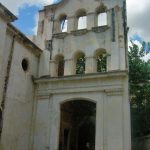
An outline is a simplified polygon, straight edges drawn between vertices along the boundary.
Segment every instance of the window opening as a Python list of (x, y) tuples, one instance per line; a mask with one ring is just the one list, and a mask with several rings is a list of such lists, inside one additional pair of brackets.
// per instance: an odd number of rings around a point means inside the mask
[(87, 28), (87, 18), (86, 11), (82, 9), (78, 10), (76, 15), (77, 17), (77, 29), (79, 30)]
[(98, 16), (98, 26), (103, 26), (107, 25), (107, 13), (105, 12), (101, 13), (99, 13)]
[(107, 70), (107, 57), (105, 53), (98, 55), (97, 58), (97, 72), (106, 72)]
[(99, 26), (103, 26), (107, 25), (107, 8), (102, 2), (99, 7), (96, 9), (97, 17), (97, 25)]
[(84, 54), (80, 54), (78, 58), (77, 56), (76, 67), (76, 74), (84, 74), (85, 72), (85, 55)]
[(22, 69), (25, 71), (27, 71), (29, 66), (28, 60), (27, 59), (23, 59), (22, 62)]
[(65, 17), (61, 18), (60, 23), (62, 33), (63, 32), (67, 32), (68, 23), (67, 16), (63, 16)]
[(58, 76), (61, 77), (59, 76), (64, 76), (64, 59), (62, 57), (62, 59), (58, 61)]
[(78, 18), (78, 30), (87, 28), (87, 16), (82, 16)]

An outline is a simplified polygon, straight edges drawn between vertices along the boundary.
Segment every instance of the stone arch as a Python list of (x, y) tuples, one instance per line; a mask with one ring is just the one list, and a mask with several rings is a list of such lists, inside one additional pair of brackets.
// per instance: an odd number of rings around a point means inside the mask
[(83, 16), (87, 14), (87, 13), (86, 9), (82, 8), (81, 8), (77, 10), (75, 14), (77, 18), (78, 17)]
[(92, 150), (96, 149), (95, 148), (95, 143), (96, 123), (96, 103), (92, 101), (90, 101), (86, 99), (81, 99), (77, 98), (79, 99), (75, 99), (67, 100), (63, 101), (60, 105), (60, 125), (59, 144), (59, 149), (62, 150), (67, 150), (71, 149), (74, 150), (78, 150), (80, 149), (85, 150), (88, 148), (90, 148)]
[(102, 13), (107, 11), (107, 6), (104, 5), (104, 3), (102, 3), (95, 9), (96, 13)]
[(85, 67), (86, 63), (85, 65), (86, 62), (85, 53), (81, 51), (76, 51), (73, 57), (74, 61), (74, 66), (75, 74), (84, 74), (85, 72)]
[(59, 77), (64, 76), (64, 64), (65, 66), (64, 56), (61, 54), (59, 54), (54, 57), (55, 65), (55, 70), (56, 68), (55, 72), (56, 70), (56, 75)]
[(107, 25), (107, 7), (102, 3), (101, 2), (100, 6), (97, 7), (95, 11), (96, 13), (95, 20), (96, 26), (103, 26)]
[(75, 21), (76, 29), (78, 29), (78, 30), (87, 28), (87, 14), (86, 10), (82, 8), (82, 9), (77, 10), (75, 15), (76, 17), (76, 21), (75, 19), (76, 23)]
[(104, 49), (97, 49), (94, 54), (95, 59), (96, 63), (94, 64), (96, 64), (97, 72), (106, 72), (107, 70), (107, 51)]
[(97, 104), (97, 101), (96, 100), (85, 97), (75, 97), (73, 98), (65, 99), (60, 102), (60, 105), (67, 102), (76, 100), (76, 101), (80, 100), (92, 102), (96, 104)]

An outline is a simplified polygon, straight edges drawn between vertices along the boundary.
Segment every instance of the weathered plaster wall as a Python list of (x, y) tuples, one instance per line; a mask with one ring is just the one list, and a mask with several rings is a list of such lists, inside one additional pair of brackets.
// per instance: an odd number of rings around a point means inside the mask
[(49, 60), (50, 62), (50, 52), (46, 50), (44, 50), (40, 57), (40, 60), (38, 68), (39, 66), (39, 75), (38, 73), (39, 77), (49, 75), (50, 73)]
[[(123, 15), (123, 8), (123, 0), (117, 0), (103, 1), (107, 8), (107, 20), (108, 24), (106, 30), (102, 28), (98, 28), (95, 22), (96, 10), (100, 3), (99, 1), (76, 0), (68, 0), (64, 4), (54, 7), (50, 6), (46, 6), (44, 10), (40, 11), (39, 27), (38, 32), (38, 39), (42, 39), (39, 45), (44, 46), (45, 41), (52, 40), (50, 47), (52, 58), (50, 62), (50, 75), (34, 81), (39, 85), (36, 95), (37, 102), (35, 105), (36, 109), (34, 113), (35, 125), (33, 150), (40, 150), (48, 149), (53, 150), (58, 150), (59, 140), (60, 118), (60, 104), (66, 100), (79, 99), (86, 99), (95, 101), (97, 105), (96, 132), (96, 137), (95, 150), (131, 150), (130, 135), (130, 110), (128, 98), (128, 76), (127, 72), (126, 47), (124, 29), (123, 25), (126, 18)], [(105, 49), (108, 55), (107, 58), (107, 72), (103, 74), (98, 74), (95, 67), (95, 58), (94, 54), (97, 49)], [(86, 64), (85, 74), (76, 76), (75, 73), (75, 64), (74, 57), (77, 52), (85, 52)], [(76, 13), (80, 9), (85, 9), (87, 16), (87, 29), (78, 31), (76, 27), (77, 23)], [(64, 72), (64, 77), (57, 78), (57, 68), (55, 59), (57, 55), (63, 55), (65, 63)], [(61, 33), (59, 28), (60, 26), (58, 17), (62, 14), (66, 14), (68, 21), (68, 28), (67, 33)], [(122, 73), (123, 70), (124, 76)], [(42, 27), (42, 23), (44, 23)]]
[[(34, 98), (34, 85), (32, 80), (32, 76), (33, 76), (37, 77), (38, 73), (39, 58), (30, 49), (26, 47), (17, 40), (15, 40), (13, 48), (13, 52), (12, 61), (8, 84), (6, 96), (4, 114), (3, 128), (2, 130), (1, 149), (4, 150), (29, 150), (30, 148), (30, 137), (32, 125), (32, 117)], [(11, 48), (12, 36), (8, 34), (6, 35), (5, 50), (5, 55), (2, 56), (6, 58), (6, 63), (8, 63), (7, 55), (9, 55), (10, 49)], [(28, 71), (25, 72), (22, 68), (22, 64), (23, 57), (27, 59), (29, 63), (29, 67)]]
[[(80, 51), (85, 53), (86, 61), (86, 66), (85, 73), (97, 73), (95, 66), (96, 60), (94, 55), (96, 50), (101, 49), (105, 49), (107, 53), (107, 71), (116, 70), (127, 70), (126, 47), (126, 43), (124, 42), (126, 38), (124, 34), (124, 23), (123, 9), (124, 11), (123, 1), (113, 0), (115, 1), (103, 1), (104, 5), (107, 6), (107, 27), (96, 27), (98, 26), (96, 22), (97, 15), (96, 10), (99, 5), (100, 7), (100, 1), (80, 1), (78, 0), (76, 1), (71, 0), (57, 7), (52, 9), (51, 6), (47, 6), (43, 11), (40, 11), (39, 19), (38, 34), (36, 40), (37, 44), (45, 50), (45, 42), (48, 40), (53, 40), (49, 50), (52, 56), (50, 64), (50, 76), (57, 76), (55, 62), (55, 57), (58, 55), (64, 55), (65, 65), (64, 75), (75, 75), (74, 61), (74, 57), (77, 52)], [(81, 31), (77, 29), (76, 25), (78, 20), (77, 21), (76, 12), (81, 9), (85, 10), (87, 15), (87, 28)], [(68, 24), (67, 33), (61, 33), (60, 29), (60, 22), (59, 18), (63, 14), (67, 15)]]
[(5, 49), (5, 40), (6, 36), (7, 22), (8, 21), (4, 20), (0, 17), (0, 102), (1, 104), (3, 93), (4, 80), (5, 76), (5, 65), (4, 61), (5, 61), (4, 57), (3, 57)]
[(58, 149), (60, 124), (60, 105), (64, 102), (70, 100), (88, 100), (96, 102), (97, 107), (96, 112), (97, 110), (96, 117), (96, 141), (95, 145), (97, 150), (101, 149), (102, 150), (117, 150), (115, 149), (124, 150), (130, 150), (130, 140), (129, 136), (130, 132), (130, 125), (128, 121), (126, 121), (130, 119), (129, 111), (125, 108), (129, 108), (129, 103), (127, 99), (128, 94), (127, 87), (123, 83), (127, 81), (126, 75), (118, 73), (108, 74), (108, 76), (103, 76), (97, 75), (81, 77), (68, 77), (61, 79), (53, 78), (55, 79), (44, 79), (38, 80), (35, 82), (40, 83), (38, 88), (36, 97), (37, 101), (35, 120), (34, 146), (33, 150), (38, 150), (51, 149), (56, 150)]

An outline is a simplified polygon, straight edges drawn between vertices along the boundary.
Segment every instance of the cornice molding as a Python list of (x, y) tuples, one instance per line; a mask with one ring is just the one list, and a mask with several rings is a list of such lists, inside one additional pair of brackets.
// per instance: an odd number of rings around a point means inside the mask
[(2, 16), (2, 17), (10, 22), (12, 22), (18, 19), (17, 18), (17, 17), (3, 5), (2, 4), (1, 2), (0, 4), (0, 16)]

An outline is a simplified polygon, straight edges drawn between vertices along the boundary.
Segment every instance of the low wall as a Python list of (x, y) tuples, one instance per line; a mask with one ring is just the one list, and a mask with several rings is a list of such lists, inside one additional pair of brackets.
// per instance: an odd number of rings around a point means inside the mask
[(132, 150), (150, 150), (150, 135), (148, 136), (142, 137), (133, 139), (132, 142)]

